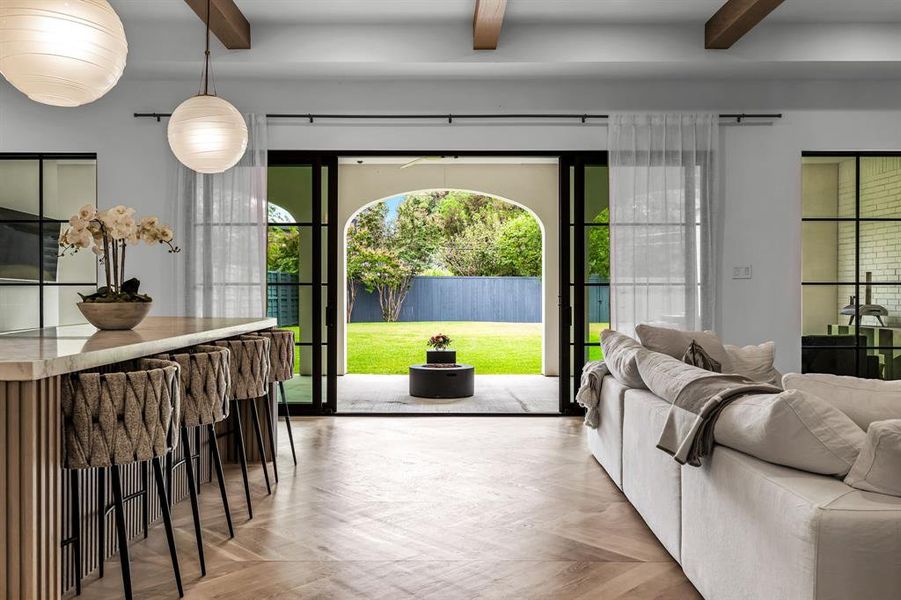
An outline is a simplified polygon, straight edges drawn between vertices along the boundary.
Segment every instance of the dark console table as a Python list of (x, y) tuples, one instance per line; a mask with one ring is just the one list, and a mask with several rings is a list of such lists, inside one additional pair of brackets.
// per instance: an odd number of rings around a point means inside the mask
[(409, 395), (416, 397), (438, 399), (470, 397), (474, 395), (474, 367), (470, 365), (460, 364), (449, 367), (438, 367), (424, 364), (410, 366), (409, 371)]

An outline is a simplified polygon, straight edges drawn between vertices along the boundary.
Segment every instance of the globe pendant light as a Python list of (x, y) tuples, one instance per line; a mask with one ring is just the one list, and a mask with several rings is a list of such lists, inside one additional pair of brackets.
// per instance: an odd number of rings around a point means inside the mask
[(70, 107), (83, 105), (97, 100), (115, 86), (124, 71), (128, 49), (125, 33), (121, 20), (106, 0), (0, 0), (0, 73), (16, 88), (36, 102), (55, 106)]
[(201, 92), (179, 105), (172, 114), (168, 126), (168, 138), (170, 147), (179, 161), (190, 169), (203, 174), (221, 173), (234, 166), (244, 155), (248, 139), (247, 127), (242, 115), (232, 104), (210, 92), (209, 84), (210, 70), (210, 0), (207, 0), (205, 60)]

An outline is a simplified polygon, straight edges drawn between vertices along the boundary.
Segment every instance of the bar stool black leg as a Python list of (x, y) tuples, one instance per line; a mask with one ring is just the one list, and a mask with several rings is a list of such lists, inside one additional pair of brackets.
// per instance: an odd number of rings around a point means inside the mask
[(294, 464), (297, 465), (297, 460), (290, 417), (288, 405), (283, 382), (278, 382), (279, 390), (281, 394), (281, 400), (285, 407), (285, 420), (287, 427), (289, 440)]
[(148, 538), (150, 518), (149, 503), (149, 494), (148, 492), (150, 488), (149, 483), (149, 465), (145, 462), (141, 462), (141, 474), (142, 484), (144, 492), (142, 498), (142, 513), (143, 535), (144, 539)]
[(256, 403), (256, 399), (249, 400), (251, 411), (252, 422), (255, 432), (260, 459), (264, 474), (267, 490), (267, 494), (271, 494), (271, 486), (268, 472), (265, 448)]
[(228, 527), (230, 538), (234, 538), (234, 532), (232, 520), (229, 507), (227, 493), (223, 471), (214, 424), (209, 424), (208, 427), (210, 444), (212, 457), (211, 461), (215, 467)]
[(177, 586), (180, 598), (184, 596), (173, 530), (169, 508), (166, 495), (164, 489), (164, 481), (162, 465), (159, 457), (154, 457), (152, 460), (161, 510), (167, 537), (168, 544)]
[(194, 430), (195, 433), (194, 438), (194, 442), (196, 450), (196, 458), (194, 459), (196, 462), (195, 472), (196, 474), (195, 487), (198, 497), (201, 493), (201, 486), (200, 484), (203, 477), (202, 472), (200, 453), (200, 450), (202, 446), (200, 427), (196, 427)]
[(292, 425), (291, 424), (289, 408), (283, 382), (278, 382), (281, 397), (281, 401), (285, 408), (285, 420), (288, 432), (289, 441), (291, 448), (292, 456), (294, 464), (297, 465), (296, 450), (294, 444)]
[(97, 528), (98, 532), (96, 548), (97, 550), (98, 574), (100, 578), (104, 578), (104, 569), (106, 549), (105, 547), (106, 531), (106, 520), (105, 507), (107, 506), (106, 497), (106, 468), (99, 468), (97, 474), (97, 506), (102, 508), (98, 509), (97, 524)]
[(234, 402), (235, 429), (234, 433), (242, 472), (249, 518), (253, 519), (253, 513), (251, 496), (247, 470), (247, 463), (244, 445), (243, 429), (240, 414), (240, 408), (237, 402)]
[(81, 543), (81, 524), (80, 491), (80, 478), (78, 470), (74, 469), (70, 471), (71, 491), (71, 518), (74, 560), (76, 595), (81, 595), (82, 566)]
[[(265, 402), (264, 405), (264, 412), (267, 424), (269, 436), (269, 441), (270, 451), (272, 458), (274, 474), (276, 483), (279, 483), (279, 477), (277, 463), (277, 455), (274, 426), (271, 413), (273, 408), (271, 403), (275, 397), (271, 394), (264, 398)], [(270, 392), (274, 391), (274, 386), (270, 385)]]
[(175, 460), (173, 451), (171, 451), (166, 454), (165, 462), (165, 489), (167, 501), (170, 509), (174, 501), (173, 496), (174, 464)]
[(109, 468), (111, 470), (115, 518), (122, 576), (125, 600), (133, 600), (130, 566), (130, 558), (125, 520), (122, 489), (120, 475), (120, 469), (119, 465), (113, 465)]
[(192, 511), (200, 566), (201, 576), (206, 576), (206, 571), (201, 524), (198, 505), (196, 480), (193, 461), (190, 457), (189, 433), (187, 427), (181, 426), (181, 439), (184, 447), (184, 451), (189, 458), (185, 463)]

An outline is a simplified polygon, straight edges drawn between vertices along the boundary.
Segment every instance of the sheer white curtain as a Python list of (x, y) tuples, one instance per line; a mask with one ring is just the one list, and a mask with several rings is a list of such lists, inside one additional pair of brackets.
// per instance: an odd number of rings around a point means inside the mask
[(248, 146), (245, 155), (236, 166), (221, 174), (201, 175), (178, 163), (177, 183), (177, 230), (182, 237), (183, 272), (177, 275), (185, 315), (203, 317), (261, 317), (266, 313), (267, 159), (268, 146), (266, 117), (262, 115), (246, 115), (248, 127)]
[(717, 180), (717, 158), (719, 142), (719, 115), (706, 114), (619, 114), (611, 116), (609, 129), (611, 272), (611, 325), (614, 329), (631, 334), (638, 323), (655, 322), (685, 329), (716, 329), (718, 266), (721, 242), (719, 220), (721, 202)]

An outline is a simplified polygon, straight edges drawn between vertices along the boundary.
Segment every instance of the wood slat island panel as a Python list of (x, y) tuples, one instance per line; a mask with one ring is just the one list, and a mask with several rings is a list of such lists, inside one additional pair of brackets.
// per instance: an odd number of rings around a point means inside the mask
[[(275, 326), (275, 319), (215, 319), (167, 317), (150, 317), (132, 331), (99, 331), (88, 325), (71, 326), (20, 331), (0, 335), (0, 507), (0, 599), (58, 600), (63, 592), (63, 555), (60, 542), (63, 538), (62, 423), (60, 396), (62, 375), (260, 330)], [(82, 495), (91, 495), (94, 485), (82, 486)], [(86, 514), (83, 525), (96, 520)], [(91, 536), (90, 530), (83, 527), (83, 536)]]

